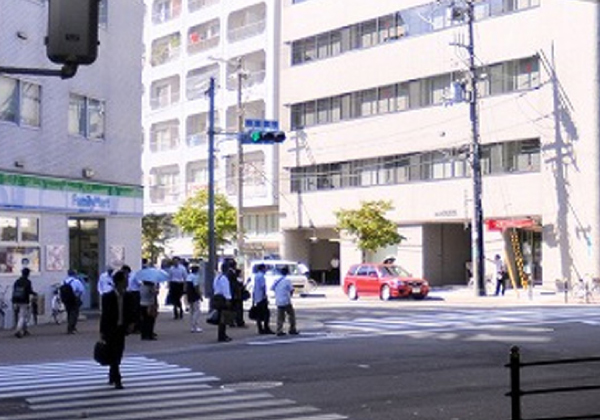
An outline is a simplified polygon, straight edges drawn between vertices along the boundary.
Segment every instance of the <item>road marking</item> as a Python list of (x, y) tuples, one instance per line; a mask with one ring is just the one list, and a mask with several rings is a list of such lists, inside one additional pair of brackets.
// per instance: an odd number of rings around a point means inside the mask
[(106, 384), (108, 369), (91, 361), (80, 361), (0, 366), (0, 407), (3, 401), (15, 399), (24, 401), (4, 406), (13, 412), (0, 414), (0, 420), (60, 420), (78, 418), (101, 418), (105, 420), (134, 420), (176, 418), (180, 420), (232, 420), (254, 418), (268, 418), (274, 420), (342, 420), (348, 417), (335, 413), (322, 413), (318, 407), (299, 405), (294, 400), (277, 398), (263, 388), (238, 390), (211, 386), (218, 378), (186, 368), (143, 357), (132, 357), (123, 359), (122, 367), (125, 389), (115, 390)]

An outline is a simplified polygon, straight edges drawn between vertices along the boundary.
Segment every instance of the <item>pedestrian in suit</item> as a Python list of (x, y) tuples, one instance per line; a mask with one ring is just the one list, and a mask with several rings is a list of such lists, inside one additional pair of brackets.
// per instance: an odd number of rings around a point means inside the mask
[(102, 295), (102, 308), (100, 320), (100, 331), (101, 339), (105, 341), (107, 345), (110, 363), (109, 366), (109, 385), (113, 385), (117, 389), (123, 389), (122, 378), (120, 371), (120, 366), (125, 346), (125, 338), (133, 329), (136, 317), (134, 297), (126, 291), (128, 280), (128, 275), (125, 271), (119, 270), (113, 275), (114, 289), (111, 291)]

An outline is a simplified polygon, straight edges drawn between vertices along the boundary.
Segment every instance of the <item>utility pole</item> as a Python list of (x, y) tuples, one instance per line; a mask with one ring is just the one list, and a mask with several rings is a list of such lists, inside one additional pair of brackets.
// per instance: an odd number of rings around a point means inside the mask
[(472, 273), (474, 282), (478, 296), (486, 296), (484, 257), (483, 228), (482, 189), (481, 156), (481, 146), (479, 132), (478, 97), (477, 82), (477, 71), (475, 63), (474, 32), (474, 0), (466, 0), (466, 10), (468, 22), (468, 35), (469, 39), (467, 48), (469, 56), (469, 75), (470, 93), (469, 104), (472, 135), (472, 172), (473, 194), (473, 214), (471, 230), (472, 244)]
[(217, 262), (216, 257), (215, 230), (215, 192), (214, 169), (215, 121), (215, 78), (211, 76), (208, 93), (209, 99), (208, 143), (208, 262), (205, 274), (205, 287), (208, 297), (213, 296), (213, 284), (215, 271)]
[(244, 128), (244, 113), (242, 101), (242, 94), (244, 74), (242, 67), (242, 58), (239, 56), (237, 64), (237, 109), (238, 119), (237, 130), (238, 134), (237, 143), (237, 205), (237, 255), (239, 268), (243, 270), (244, 264), (244, 255), (243, 251), (244, 245), (243, 212), (243, 194), (244, 190), (243, 185), (244, 175), (243, 170), (244, 166), (243, 145), (242, 140)]

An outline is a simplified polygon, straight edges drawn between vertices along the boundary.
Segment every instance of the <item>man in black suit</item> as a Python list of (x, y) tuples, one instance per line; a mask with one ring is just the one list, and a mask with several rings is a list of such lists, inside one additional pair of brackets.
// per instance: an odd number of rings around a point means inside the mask
[(109, 385), (113, 385), (117, 389), (123, 389), (120, 366), (125, 346), (125, 336), (130, 333), (133, 329), (136, 319), (134, 298), (131, 294), (126, 292), (128, 281), (128, 277), (125, 271), (119, 270), (113, 275), (114, 289), (111, 291), (102, 295), (102, 308), (100, 322), (100, 329), (101, 339), (105, 341), (107, 345), (110, 360), (109, 375)]

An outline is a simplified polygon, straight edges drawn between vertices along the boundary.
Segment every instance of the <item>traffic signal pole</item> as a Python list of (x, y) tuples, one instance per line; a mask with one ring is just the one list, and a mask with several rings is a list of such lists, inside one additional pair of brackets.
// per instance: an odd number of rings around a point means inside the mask
[(240, 56), (237, 65), (237, 103), (238, 125), (237, 130), (238, 134), (237, 155), (237, 226), (236, 237), (238, 262), (239, 268), (243, 270), (244, 262), (243, 250), (244, 246), (243, 213), (243, 206), (244, 202), (243, 197), (244, 190), (243, 185), (244, 176), (243, 171), (244, 162), (243, 149), (244, 117), (244, 113), (242, 101), (242, 94), (244, 74), (242, 68), (242, 60)]

